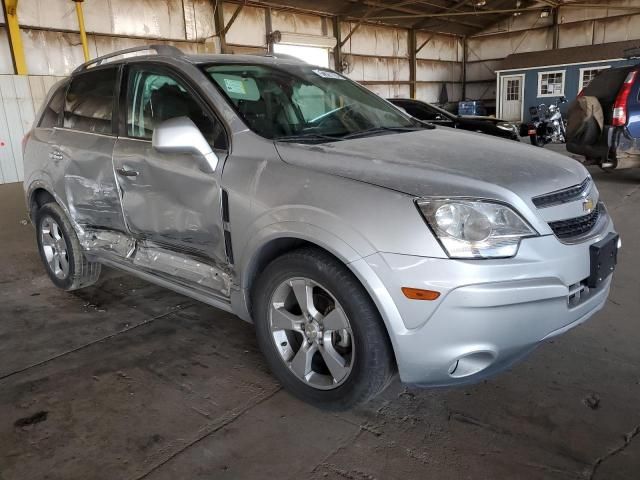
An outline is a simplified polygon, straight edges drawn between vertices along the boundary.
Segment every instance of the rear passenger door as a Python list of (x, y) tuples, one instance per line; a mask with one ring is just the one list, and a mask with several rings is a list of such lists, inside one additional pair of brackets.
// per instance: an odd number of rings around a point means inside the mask
[(65, 96), (62, 125), (55, 128), (51, 137), (49, 157), (54, 166), (61, 169), (67, 205), (72, 218), (79, 226), (125, 231), (119, 197), (112, 162), (112, 155), (116, 139), (113, 127), (114, 112), (119, 69), (116, 65), (108, 67), (96, 67), (72, 77)]
[[(126, 93), (122, 98), (121, 133), (114, 151), (114, 165), (121, 193), (124, 216), (129, 230), (136, 238), (149, 241), (166, 249), (212, 259), (214, 264), (227, 265), (221, 205), (220, 177), (227, 149), (227, 136), (222, 124), (186, 80), (177, 73), (165, 67), (142, 63), (128, 67), (125, 81)], [(211, 174), (201, 170), (202, 161), (193, 154), (157, 152), (152, 145), (153, 130), (164, 121), (176, 117), (189, 117), (209, 143), (219, 159), (217, 170)]]

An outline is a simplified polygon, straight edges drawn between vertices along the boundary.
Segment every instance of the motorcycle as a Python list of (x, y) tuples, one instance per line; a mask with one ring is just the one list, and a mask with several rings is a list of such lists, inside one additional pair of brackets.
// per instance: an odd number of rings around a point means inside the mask
[(541, 104), (537, 107), (530, 107), (531, 121), (527, 126), (527, 133), (530, 139), (532, 145), (542, 147), (547, 144), (552, 143), (566, 143), (566, 122), (563, 118), (560, 109), (560, 105), (568, 101), (564, 96), (558, 98), (555, 103), (548, 106), (545, 104)]

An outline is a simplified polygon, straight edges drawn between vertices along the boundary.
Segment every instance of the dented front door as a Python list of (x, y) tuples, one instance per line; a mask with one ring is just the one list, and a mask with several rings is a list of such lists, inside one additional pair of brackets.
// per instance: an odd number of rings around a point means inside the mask
[(217, 171), (209, 174), (202, 170), (202, 161), (193, 154), (161, 153), (153, 148), (151, 140), (154, 128), (167, 119), (182, 116), (190, 117), (214, 148), (225, 145), (224, 130), (197, 100), (189, 89), (178, 77), (163, 69), (147, 65), (130, 68), (126, 79), (127, 93), (125, 102), (126, 124), (115, 145), (113, 159), (117, 180), (120, 188), (122, 207), (127, 228), (136, 238), (148, 240), (161, 247), (183, 254), (209, 258), (212, 264), (223, 266), (227, 263), (222, 220), (220, 176), (225, 153), (219, 148), (215, 152), (221, 157)]
[(150, 141), (119, 138), (114, 149), (114, 165), (121, 192), (122, 206), (127, 227), (134, 236), (152, 241), (160, 246), (180, 252), (204, 255), (218, 262), (225, 260), (224, 238), (222, 224), (220, 187), (217, 173), (210, 174), (202, 172), (196, 159), (191, 155), (162, 154), (154, 150)]

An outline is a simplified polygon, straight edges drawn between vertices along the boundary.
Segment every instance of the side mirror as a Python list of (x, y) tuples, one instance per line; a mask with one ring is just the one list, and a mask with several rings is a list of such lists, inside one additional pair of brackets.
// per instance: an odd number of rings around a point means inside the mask
[(206, 173), (211, 173), (215, 172), (218, 162), (218, 158), (200, 131), (192, 121), (188, 118), (183, 116), (169, 119), (163, 122), (154, 129), (152, 139), (152, 144), (153, 148), (160, 152), (165, 153), (195, 154), (201, 156), (201, 169)]

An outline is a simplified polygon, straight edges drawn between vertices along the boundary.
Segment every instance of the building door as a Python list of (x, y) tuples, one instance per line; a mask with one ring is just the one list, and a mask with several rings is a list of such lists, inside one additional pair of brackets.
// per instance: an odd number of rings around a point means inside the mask
[(512, 76), (505, 76), (501, 77), (501, 106), (500, 117), (505, 120), (514, 121), (522, 121), (522, 103), (523, 99), (524, 75), (514, 75)]

